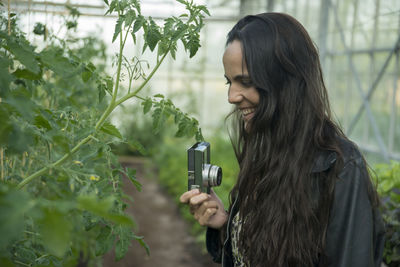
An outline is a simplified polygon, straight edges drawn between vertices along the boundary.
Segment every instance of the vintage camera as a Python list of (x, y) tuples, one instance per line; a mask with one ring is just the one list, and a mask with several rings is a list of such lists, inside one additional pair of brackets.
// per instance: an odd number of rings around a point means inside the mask
[(200, 192), (205, 192), (210, 193), (210, 188), (214, 186), (220, 186), (222, 179), (222, 170), (219, 166), (211, 165), (210, 162), (210, 144), (207, 142), (198, 142), (191, 147), (187, 150), (188, 154), (188, 190), (199, 188)]

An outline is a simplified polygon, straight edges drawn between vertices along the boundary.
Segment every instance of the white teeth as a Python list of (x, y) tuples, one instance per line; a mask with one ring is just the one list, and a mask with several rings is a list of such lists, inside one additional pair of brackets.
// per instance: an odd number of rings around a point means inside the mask
[(255, 111), (255, 109), (253, 108), (245, 108), (247, 109), (242, 109), (242, 114), (245, 116)]

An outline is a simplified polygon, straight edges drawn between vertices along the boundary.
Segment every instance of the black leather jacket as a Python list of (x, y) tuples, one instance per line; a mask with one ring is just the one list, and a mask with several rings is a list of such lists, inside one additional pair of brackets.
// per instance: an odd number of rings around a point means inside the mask
[[(371, 207), (370, 201), (368, 195), (368, 177), (366, 174), (366, 167), (360, 153), (353, 143), (346, 141), (342, 141), (341, 147), (343, 155), (344, 166), (338, 177), (335, 187), (334, 199), (327, 231), (325, 254), (327, 261), (326, 265), (330, 267), (379, 267), (382, 261), (382, 257), (384, 245), (384, 226), (379, 211)], [(206, 246), (214, 261), (218, 263), (222, 263), (223, 267), (234, 266), (232, 255), (230, 235), (230, 226), (232, 219), (238, 210), (234, 203), (232, 209), (227, 225), (227, 237), (224, 243), (221, 240), (221, 234), (219, 230), (208, 228), (206, 236)], [(312, 172), (320, 172), (325, 171), (332, 167), (336, 160), (336, 152), (324, 151), (317, 156)]]

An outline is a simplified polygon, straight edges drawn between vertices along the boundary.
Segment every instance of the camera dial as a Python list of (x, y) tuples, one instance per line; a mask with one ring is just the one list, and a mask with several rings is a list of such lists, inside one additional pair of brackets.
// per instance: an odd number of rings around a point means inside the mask
[(209, 187), (218, 186), (221, 184), (222, 178), (222, 168), (219, 167), (215, 165), (208, 164), (204, 164), (203, 167), (202, 175), (203, 179), (203, 185)]

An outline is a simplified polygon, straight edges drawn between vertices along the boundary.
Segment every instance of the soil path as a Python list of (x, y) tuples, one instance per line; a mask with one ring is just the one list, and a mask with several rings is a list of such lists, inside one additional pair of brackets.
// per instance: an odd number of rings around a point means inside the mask
[(150, 173), (143, 160), (132, 158), (127, 159), (122, 159), (122, 164), (128, 166), (137, 170), (137, 177), (142, 185), (142, 191), (138, 192), (134, 186), (128, 181), (124, 181), (124, 191), (134, 199), (134, 203), (126, 211), (133, 216), (138, 226), (135, 232), (135, 235), (144, 236), (146, 242), (150, 248), (150, 257), (146, 254), (145, 249), (141, 247), (137, 241), (133, 241), (131, 246), (126, 256), (118, 262), (115, 262), (113, 253), (106, 255), (103, 262), (103, 267), (212, 267), (221, 266), (212, 262), (210, 255), (201, 253), (201, 248), (196, 244), (194, 239), (189, 233), (189, 226), (180, 216), (176, 205), (172, 198), (163, 191)]

